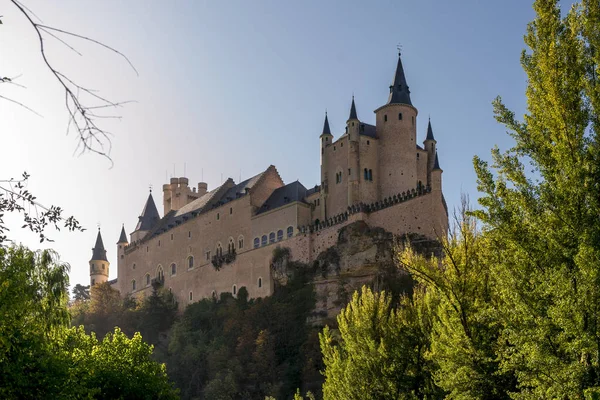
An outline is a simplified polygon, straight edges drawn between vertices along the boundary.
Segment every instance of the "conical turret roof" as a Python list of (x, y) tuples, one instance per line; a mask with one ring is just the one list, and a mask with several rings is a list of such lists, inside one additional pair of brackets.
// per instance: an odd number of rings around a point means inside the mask
[(441, 170), (441, 168), (439, 162), (438, 154), (436, 151), (434, 166), (433, 165), (433, 170)]
[(160, 219), (160, 217), (151, 193), (150, 193), (141, 215), (139, 216), (139, 220), (135, 230), (138, 231), (147, 231), (151, 230)]
[(406, 79), (401, 59), (400, 52), (398, 56), (397, 68), (396, 69), (392, 86), (390, 86), (390, 92), (387, 104), (403, 104), (412, 105), (410, 97), (410, 91)]
[(328, 120), (327, 111), (325, 114), (325, 118), (323, 130), (322, 135), (331, 135), (331, 133), (329, 124)]
[(431, 121), (429, 119), (427, 131), (427, 135), (425, 140), (435, 140), (434, 137), (431, 125)]
[(124, 229), (124, 225), (123, 224), (119, 239), (117, 243), (117, 244), (128, 243), (127, 237), (126, 233)]
[(108, 261), (106, 255), (106, 251), (104, 247), (103, 242), (101, 235), (100, 229), (99, 228), (95, 245), (93, 249), (93, 254), (91, 260), (99, 260)]
[(350, 113), (349, 120), (355, 119), (358, 120), (355, 103), (354, 98), (354, 96), (352, 96), (352, 100)]

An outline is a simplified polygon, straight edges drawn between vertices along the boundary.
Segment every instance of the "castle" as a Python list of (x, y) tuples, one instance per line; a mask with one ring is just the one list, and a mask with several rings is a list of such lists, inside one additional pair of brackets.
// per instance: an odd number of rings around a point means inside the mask
[[(128, 238), (123, 226), (117, 244), (117, 279), (109, 282), (124, 295), (147, 295), (155, 282), (169, 289), (182, 305), (226, 292), (236, 295), (239, 288), (246, 287), (251, 298), (269, 296), (273, 291), (270, 264), (274, 248), (280, 246), (289, 247), (293, 260), (311, 263), (319, 254), (335, 244), (341, 228), (355, 221), (363, 221), (373, 227), (380, 227), (394, 234), (417, 233), (433, 238), (445, 236), (448, 228), (448, 213), (442, 190), (442, 174), (430, 120), (422, 147), (417, 143), (417, 108), (413, 106), (400, 55), (387, 102), (375, 110), (375, 125), (360, 121), (353, 97), (344, 133), (336, 140), (330, 130), (327, 113), (319, 139), (321, 156), (321, 183), (308, 189), (297, 181), (285, 185), (273, 165), (257, 175), (236, 184), (231, 178), (209, 192), (206, 182), (190, 189), (188, 177), (171, 178), (169, 183), (163, 185), (163, 218), (159, 216), (151, 191), (135, 228)], [(90, 265), (91, 285), (108, 281), (109, 264), (99, 230)]]

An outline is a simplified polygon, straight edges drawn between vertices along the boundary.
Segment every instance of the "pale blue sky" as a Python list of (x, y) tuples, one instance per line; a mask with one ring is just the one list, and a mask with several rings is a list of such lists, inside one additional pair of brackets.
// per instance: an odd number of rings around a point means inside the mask
[[(211, 190), (226, 177), (252, 176), (273, 163), (286, 183), (298, 179), (308, 188), (319, 182), (319, 137), (326, 108), (335, 137), (342, 133), (354, 92), (359, 119), (374, 124), (373, 110), (385, 103), (396, 63), (396, 44), (402, 43), (403, 61), (413, 102), (418, 109), (418, 139), (422, 142), (430, 114), (444, 172), (444, 193), (451, 209), (459, 203), (461, 191), (477, 199), (472, 157), (476, 154), (488, 159), (492, 146), (508, 147), (511, 142), (493, 118), (491, 102), (498, 94), (520, 116), (524, 113), (526, 79), (519, 62), (527, 22), (533, 18), (530, 0), (448, 2), (443, 0), (354, 2), (346, 1), (125, 1), (23, 0), (47, 24), (90, 36), (125, 52), (140, 72), (139, 78), (112, 53), (73, 40), (85, 57), (76, 56), (57, 43), (48, 43), (51, 58), (71, 76), (113, 100), (138, 100), (120, 111), (123, 120), (106, 123), (113, 135), (113, 169), (105, 160), (94, 155), (74, 156), (76, 136), (64, 136), (67, 118), (60, 89), (43, 68), (33, 33), (9, 2), (0, 0), (4, 24), (0, 26), (0, 75), (13, 76), (23, 74), (19, 81), (28, 88), (3, 88), (3, 94), (18, 99), (45, 116), (41, 118), (0, 100), (1, 177), (16, 176), (26, 169), (32, 176), (30, 188), (43, 204), (58, 204), (89, 228), (85, 233), (50, 233), (57, 241), (52, 245), (71, 266), (72, 284), (89, 282), (88, 263), (96, 233), (96, 224), (100, 222), (111, 265), (111, 278), (116, 277), (116, 243), (122, 222), (131, 233), (142, 209), (150, 183), (155, 187), (155, 201), (162, 214), (161, 184), (174, 172), (181, 177), (185, 163), (190, 183), (201, 181), (201, 170)], [(19, 229), (19, 220), (9, 219), (13, 238), (37, 249), (36, 237)]]

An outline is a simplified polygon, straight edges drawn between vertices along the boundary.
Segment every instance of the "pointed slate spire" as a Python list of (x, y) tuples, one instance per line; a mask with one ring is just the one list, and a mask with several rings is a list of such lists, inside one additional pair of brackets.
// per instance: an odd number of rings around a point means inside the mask
[(430, 119), (429, 119), (427, 131), (427, 135), (425, 140), (431, 140), (435, 141), (433, 134), (432, 127), (431, 128), (431, 123)]
[(322, 135), (331, 135), (331, 133), (329, 124), (328, 120), (327, 111), (325, 114), (325, 118), (323, 130)]
[(106, 251), (104, 247), (103, 242), (100, 231), (100, 229), (98, 229), (98, 233), (95, 245), (93, 249), (93, 254), (91, 260), (99, 260), (108, 261), (106, 255)]
[(355, 103), (354, 98), (354, 96), (352, 96), (352, 101), (350, 113), (349, 120), (355, 119), (358, 120)]
[(436, 151), (434, 166), (433, 165), (433, 170), (441, 170), (441, 168), (439, 164), (438, 154)]
[(123, 224), (119, 239), (117, 243), (118, 244), (128, 243), (127, 237), (126, 233), (124, 229), (124, 225)]
[(148, 231), (152, 229), (159, 220), (160, 219), (151, 191), (143, 210), (141, 215), (139, 216), (139, 220), (135, 230), (138, 231)]
[(390, 87), (390, 92), (387, 104), (403, 104), (412, 105), (410, 97), (410, 91), (407, 83), (402, 64), (401, 60), (400, 51), (398, 57), (398, 61), (393, 83)]

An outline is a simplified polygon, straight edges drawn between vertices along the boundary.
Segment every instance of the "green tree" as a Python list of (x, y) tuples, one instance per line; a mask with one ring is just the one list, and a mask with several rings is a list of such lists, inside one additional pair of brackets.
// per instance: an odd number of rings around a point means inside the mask
[(338, 314), (339, 337), (326, 326), (320, 336), (325, 368), (325, 382), (323, 386), (324, 399), (398, 399), (439, 398), (440, 393), (431, 382), (431, 367), (424, 358), (428, 337), (422, 330), (421, 323), (424, 319), (409, 297), (403, 296), (397, 309), (391, 308), (391, 298), (383, 292), (375, 293), (363, 286), (361, 293), (355, 292), (350, 303)]
[(489, 261), (497, 289), (499, 318), (504, 326), (498, 355), (504, 370), (514, 372), (518, 379), (519, 392), (512, 397), (525, 399), (562, 398), (582, 399), (600, 387), (600, 244), (600, 128), (600, 80), (600, 2), (592, 0), (583, 0), (562, 16), (557, 0), (538, 0), (533, 3), (537, 18), (529, 24), (525, 41), (530, 50), (522, 52), (521, 63), (528, 77), (527, 92), (527, 113), (520, 122), (499, 98), (494, 102), (496, 119), (506, 126), (516, 145), (504, 153), (497, 148), (492, 151), (493, 162), (491, 166), (479, 158), (474, 158), (482, 209), (475, 214), (484, 224), (485, 235), (490, 244)]
[(80, 284), (76, 284), (72, 291), (73, 295), (73, 300), (78, 301), (82, 301), (91, 299), (90, 298), (90, 292), (89, 294), (90, 286), (89, 285), (85, 286)]
[(414, 276), (423, 295), (415, 298), (431, 315), (430, 344), (427, 359), (436, 364), (435, 383), (448, 392), (449, 399), (509, 399), (509, 392), (515, 390), (516, 379), (510, 371), (502, 371), (497, 357), (502, 326), (495, 311), (497, 303), (494, 291), (495, 287), (486, 256), (490, 246), (477, 230), (476, 220), (467, 213), (468, 203), (464, 199), (461, 211), (455, 220), (454, 228), (448, 240), (443, 241), (441, 258), (420, 256), (408, 245), (399, 256), (400, 264)]
[(139, 334), (129, 339), (117, 329), (99, 344), (94, 335), (86, 335), (82, 328), (69, 328), (69, 313), (66, 307), (68, 298), (68, 265), (60, 262), (56, 254), (48, 251), (33, 252), (23, 247), (0, 248), (0, 315), (2, 319), (0, 326), (0, 399), (33, 399), (46, 398), (77, 399), (81, 398), (98, 399), (110, 398), (169, 399), (177, 398), (177, 394), (168, 381), (164, 366), (151, 359), (152, 347), (144, 343)]

